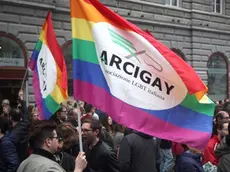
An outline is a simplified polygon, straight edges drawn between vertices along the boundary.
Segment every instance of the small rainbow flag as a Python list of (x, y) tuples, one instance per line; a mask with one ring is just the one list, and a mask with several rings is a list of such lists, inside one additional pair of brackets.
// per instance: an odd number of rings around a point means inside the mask
[(67, 87), (68, 89), (67, 82), (67, 74), (65, 62), (63, 54), (61, 49), (58, 43), (53, 29), (51, 17), (51, 13), (49, 11), (46, 20), (43, 26), (38, 40), (36, 44), (29, 64), (29, 68), (33, 71), (33, 85), (37, 107), (38, 107), (40, 119), (49, 119), (60, 107), (60, 103), (64, 102), (68, 98)]
[(171, 140), (180, 143), (184, 143), (197, 148), (204, 148), (210, 138), (212, 129), (212, 122), (214, 107), (214, 103), (205, 95), (207, 88), (193, 69), (184, 61), (168, 48), (159, 42), (153, 37), (118, 15), (96, 0), (70, 0), (71, 12), (73, 56), (74, 95), (76, 99), (84, 100), (107, 112), (116, 122), (150, 135), (164, 139)]

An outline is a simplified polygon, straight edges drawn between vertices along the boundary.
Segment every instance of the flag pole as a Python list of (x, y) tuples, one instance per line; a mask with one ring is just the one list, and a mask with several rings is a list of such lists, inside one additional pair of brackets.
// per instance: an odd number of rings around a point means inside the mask
[(28, 71), (28, 68), (27, 68), (25, 73), (23, 79), (20, 89), (21, 91), (23, 87), (25, 82)]
[(83, 152), (82, 135), (81, 122), (81, 113), (80, 108), (79, 101), (75, 102), (77, 103), (77, 109), (78, 123), (78, 127), (79, 141), (80, 152)]

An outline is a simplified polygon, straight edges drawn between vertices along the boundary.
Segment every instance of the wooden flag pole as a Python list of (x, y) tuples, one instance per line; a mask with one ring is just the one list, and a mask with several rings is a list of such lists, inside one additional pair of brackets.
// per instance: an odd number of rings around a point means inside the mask
[(23, 79), (20, 89), (21, 90), (22, 90), (25, 82), (28, 71), (28, 68), (27, 68), (25, 73)]

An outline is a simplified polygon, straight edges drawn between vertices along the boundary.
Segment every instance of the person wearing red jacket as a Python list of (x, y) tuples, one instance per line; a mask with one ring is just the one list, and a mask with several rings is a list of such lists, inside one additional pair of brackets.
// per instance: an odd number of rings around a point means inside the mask
[(218, 159), (215, 154), (215, 151), (217, 147), (220, 143), (223, 137), (226, 137), (224, 136), (228, 135), (228, 125), (230, 125), (226, 122), (218, 122), (216, 125), (216, 135), (215, 133), (211, 139), (210, 139), (204, 152), (203, 157), (202, 163), (205, 164), (208, 162), (210, 162), (214, 165), (217, 166), (218, 164)]

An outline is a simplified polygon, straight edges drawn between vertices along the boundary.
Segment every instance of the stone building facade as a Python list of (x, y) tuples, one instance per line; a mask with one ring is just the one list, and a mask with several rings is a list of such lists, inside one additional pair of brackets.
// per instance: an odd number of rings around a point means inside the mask
[[(229, 97), (229, 90), (230, 86), (229, 75), (230, 39), (230, 0), (135, 0), (99, 0), (104, 4), (120, 15), (137, 25), (144, 30), (150, 31), (154, 37), (177, 53), (179, 55), (193, 67), (202, 79), (210, 88), (209, 93), (210, 97), (214, 100), (219, 100)], [(34, 103), (31, 72), (25, 75), (27, 63), (31, 55), (39, 34), (48, 10), (52, 10), (52, 18), (58, 42), (62, 46), (69, 72), (69, 83), (71, 83), (71, 31), (69, 4), (69, 0), (0, 0), (0, 95), (0, 99), (5, 98), (11, 94), (15, 95), (15, 91), (20, 87), (24, 76), (26, 76), (26, 81), (24, 85), (26, 98), (30, 103)], [(71, 92), (71, 84), (70, 85), (70, 94)]]

